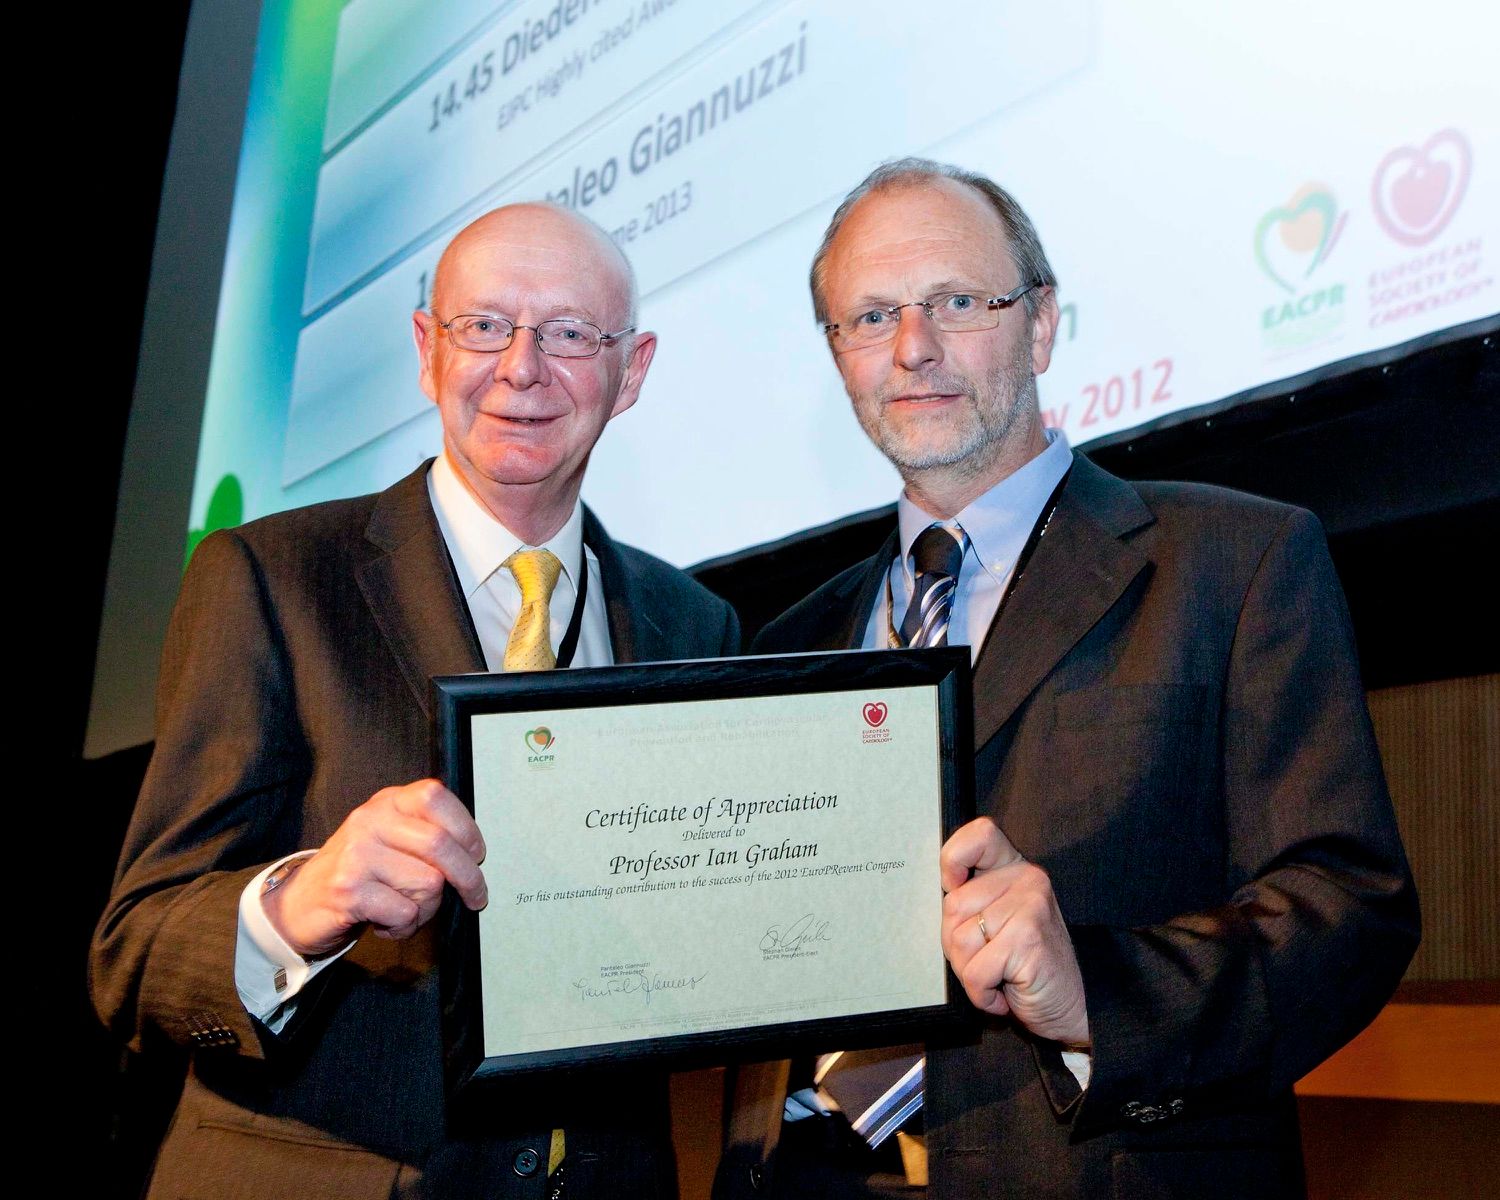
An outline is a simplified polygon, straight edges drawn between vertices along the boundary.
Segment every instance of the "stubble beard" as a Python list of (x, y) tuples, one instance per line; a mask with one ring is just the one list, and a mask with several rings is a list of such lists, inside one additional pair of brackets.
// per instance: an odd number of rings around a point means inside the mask
[[(873, 406), (855, 406), (856, 415), (867, 435), (907, 482), (928, 471), (940, 471), (956, 479), (969, 479), (986, 473), (1001, 455), (1013, 435), (1017, 433), (1023, 414), (1037, 407), (1036, 379), (1031, 371), (1029, 348), (1022, 346), (1012, 362), (995, 366), (985, 379), (986, 394), (992, 398), (988, 407), (980, 402), (978, 388), (966, 378), (933, 372), (885, 389)], [(891, 427), (885, 420), (888, 400), (915, 389), (963, 396), (967, 400), (963, 411), (951, 415), (942, 429), (905, 430)]]

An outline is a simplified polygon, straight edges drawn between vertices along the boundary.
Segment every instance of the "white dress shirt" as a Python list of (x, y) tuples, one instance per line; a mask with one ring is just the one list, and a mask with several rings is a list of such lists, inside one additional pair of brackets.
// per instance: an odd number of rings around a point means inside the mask
[[(513, 574), (500, 566), (515, 551), (530, 547), (507, 529), (468, 491), (445, 455), (436, 459), (428, 479), (429, 493), (490, 671), (501, 672), (507, 642), (521, 603), (520, 588)], [(614, 665), (599, 565), (596, 556), (583, 543), (583, 504), (575, 502), (573, 512), (560, 531), (541, 546), (558, 557), (563, 567), (550, 602), (552, 648), (560, 647), (573, 613), (580, 565), (586, 560), (589, 576), (582, 626), (572, 666), (600, 667)]]
[[(530, 547), (504, 527), (465, 486), (445, 454), (436, 459), (428, 475), (429, 495), (489, 670), (501, 672), (507, 643), (521, 603), (520, 589), (512, 573), (500, 565), (516, 550)], [(247, 1010), (277, 1033), (292, 1016), (292, 1000), (308, 982), (344, 952), (309, 963), (284, 941), (266, 916), (260, 899), (266, 878), (285, 862), (315, 853), (307, 849), (270, 864), (249, 882), (240, 897), (235, 967), (236, 990)], [(580, 568), (588, 571), (588, 583), (578, 643), (570, 666), (597, 667), (614, 664), (598, 558), (583, 543), (583, 504), (578, 502), (561, 530), (541, 546), (556, 555), (563, 566), (550, 602), (552, 645), (559, 647), (573, 614)]]

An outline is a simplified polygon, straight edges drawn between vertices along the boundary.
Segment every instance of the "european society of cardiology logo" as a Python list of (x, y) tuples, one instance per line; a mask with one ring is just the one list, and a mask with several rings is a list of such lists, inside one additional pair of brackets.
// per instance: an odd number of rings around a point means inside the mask
[(863, 704), (861, 715), (867, 727), (861, 731), (863, 742), (867, 744), (891, 741), (892, 731), (884, 726), (888, 714), (888, 706), (882, 702), (873, 701)]
[(1424, 139), (1392, 148), (1375, 167), (1371, 180), (1371, 203), (1378, 226), (1394, 244), (1394, 256), (1373, 263), (1368, 273), (1369, 327), (1386, 331), (1410, 323), (1432, 327), (1451, 324), (1493, 308), (1484, 295), (1495, 287), (1495, 275), (1486, 268), (1483, 237), (1471, 210), (1464, 222), (1457, 222), (1473, 170), (1473, 153), (1468, 138), (1456, 128), (1444, 128)]
[(1407, 247), (1421, 247), (1433, 241), (1449, 224), (1462, 201), (1469, 181), (1472, 157), (1469, 143), (1460, 131), (1449, 127), (1434, 134), (1421, 145), (1403, 145), (1392, 149), (1375, 169), (1371, 187), (1373, 208), (1380, 227), (1395, 241)]
[(531, 768), (540, 769), (552, 766), (556, 760), (555, 755), (550, 752), (556, 743), (556, 738), (550, 729), (544, 726), (539, 726), (524, 733), (524, 741), (527, 751), (527, 763)]
[(1324, 267), (1339, 242), (1347, 219), (1330, 187), (1310, 181), (1295, 191), (1289, 199), (1265, 212), (1254, 229), (1253, 250), (1257, 265), (1279, 292), (1274, 302), (1262, 308), (1261, 319), (1262, 348), (1270, 355), (1296, 350), (1332, 336), (1344, 321), (1345, 284), (1327, 280)]

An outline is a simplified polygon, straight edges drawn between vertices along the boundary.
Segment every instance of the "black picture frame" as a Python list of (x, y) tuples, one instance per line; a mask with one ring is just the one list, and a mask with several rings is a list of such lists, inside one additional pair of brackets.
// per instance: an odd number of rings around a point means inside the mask
[[(973, 732), (969, 650), (966, 646), (914, 650), (851, 651), (637, 664), (596, 669), (435, 677), (432, 681), (431, 742), (433, 772), (473, 811), (475, 803), (471, 719), (479, 714), (639, 705), (897, 688), (930, 688), (936, 700), (940, 795), (937, 799), (943, 840), (973, 816)], [(470, 1100), (507, 1081), (543, 1072), (652, 1066), (675, 1069), (784, 1056), (805, 1051), (956, 1040), (972, 1033), (976, 1016), (959, 983), (944, 963), (946, 999), (939, 1005), (690, 1033), (485, 1057), (483, 1047), (480, 928), (478, 915), (462, 906), (450, 890), (437, 923), (440, 929), (439, 974), (445, 1078), (450, 1101)], [(934, 915), (941, 912), (941, 895), (933, 896)]]

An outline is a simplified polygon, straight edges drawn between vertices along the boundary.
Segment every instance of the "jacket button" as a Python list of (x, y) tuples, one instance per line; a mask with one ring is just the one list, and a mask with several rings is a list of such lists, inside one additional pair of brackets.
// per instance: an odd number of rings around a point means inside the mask
[(748, 1169), (751, 1186), (753, 1190), (759, 1191), (764, 1187), (765, 1179), (764, 1167), (760, 1164), (753, 1164)]
[(514, 1159), (513, 1168), (517, 1176), (528, 1177), (536, 1172), (540, 1164), (540, 1157), (537, 1151), (530, 1148), (526, 1148), (517, 1153)]
[(197, 1048), (232, 1048), (238, 1046), (238, 1038), (234, 1031), (225, 1025), (216, 1013), (208, 1012), (190, 1014), (187, 1019), (190, 1040)]
[(1122, 1107), (1122, 1116), (1142, 1124), (1148, 1124), (1180, 1115), (1184, 1107), (1182, 1098), (1174, 1098), (1164, 1105), (1159, 1106), (1146, 1104), (1138, 1101), (1131, 1101)]

